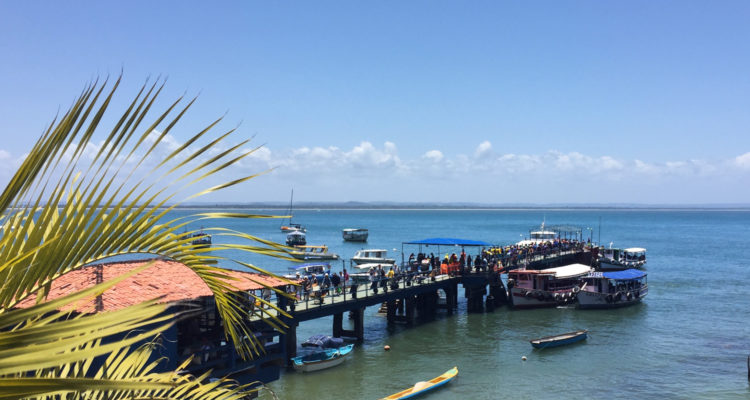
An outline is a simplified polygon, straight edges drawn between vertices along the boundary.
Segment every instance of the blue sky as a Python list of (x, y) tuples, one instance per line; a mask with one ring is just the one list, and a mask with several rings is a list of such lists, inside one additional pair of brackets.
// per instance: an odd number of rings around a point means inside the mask
[(89, 80), (124, 71), (125, 83), (119, 95), (124, 103), (148, 77), (168, 76), (163, 105), (182, 94), (199, 95), (198, 102), (170, 140), (178, 144), (215, 118), (226, 113), (224, 129), (240, 124), (237, 140), (254, 136), (253, 142), (266, 147), (234, 170), (237, 175), (274, 167), (275, 171), (209, 201), (285, 201), (292, 186), (299, 201), (465, 201), (489, 203), (748, 203), (750, 184), (750, 2), (627, 1), (446, 2), (442, 1), (314, 2), (40, 2), (0, 1), (0, 164), (3, 183), (57, 112), (66, 108)]

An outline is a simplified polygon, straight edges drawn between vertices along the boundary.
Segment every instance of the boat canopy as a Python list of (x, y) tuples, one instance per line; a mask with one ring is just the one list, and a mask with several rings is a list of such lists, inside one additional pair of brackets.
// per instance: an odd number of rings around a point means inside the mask
[(344, 343), (343, 339), (339, 338), (335, 338), (328, 335), (318, 334), (320, 335), (314, 335), (309, 338), (304, 342), (301, 345), (305, 347), (333, 348), (343, 347)]
[(486, 242), (480, 241), (463, 239), (451, 238), (429, 238), (427, 239), (420, 240), (409, 242), (405, 242), (402, 244), (423, 245), (453, 246), (491, 246), (491, 244)]
[(638, 279), (646, 276), (646, 272), (636, 269), (628, 269), (623, 271), (603, 272), (602, 275), (605, 278), (615, 280), (629, 280)]
[(625, 252), (632, 253), (645, 253), (647, 249), (643, 248), (633, 247), (635, 248), (628, 248), (624, 249)]
[(593, 268), (583, 264), (571, 264), (569, 265), (559, 267), (546, 269), (541, 271), (545, 273), (554, 272), (556, 278), (560, 279), (577, 277), (588, 274)]

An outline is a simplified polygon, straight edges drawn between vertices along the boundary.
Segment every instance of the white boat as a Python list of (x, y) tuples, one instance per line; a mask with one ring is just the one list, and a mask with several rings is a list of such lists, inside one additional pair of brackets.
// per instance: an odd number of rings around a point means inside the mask
[(368, 237), (369, 233), (368, 229), (362, 228), (347, 228), (342, 230), (342, 236), (345, 241), (366, 242)]
[(646, 249), (637, 247), (622, 249), (616, 248), (612, 248), (610, 243), (610, 248), (600, 248), (598, 258), (599, 270), (604, 271), (616, 271), (634, 268), (642, 268), (646, 262)]
[(581, 283), (580, 278), (590, 273), (592, 268), (582, 264), (571, 264), (571, 265), (541, 270), (513, 270), (508, 273), (508, 285), (513, 308), (526, 308), (549, 307), (571, 303), (575, 301), (576, 296), (580, 290)]
[(290, 279), (294, 279), (306, 277), (311, 278), (315, 278), (322, 281), (324, 275), (331, 272), (331, 268), (330, 264), (326, 263), (310, 263), (306, 264), (290, 267), (290, 273), (284, 275), (285, 278)]
[(369, 283), (370, 279), (369, 270), (374, 267), (376, 270), (379, 265), (387, 272), (390, 268), (394, 268), (396, 264), (376, 263), (366, 263), (352, 266), (349, 276), (353, 283), (360, 284), (365, 284)]
[(395, 264), (395, 259), (391, 258), (387, 258), (387, 250), (381, 249), (364, 249), (362, 250), (358, 250), (355, 254), (350, 260), (356, 264), (364, 264), (368, 263), (381, 264)]
[(286, 239), (286, 244), (289, 246), (302, 246), (306, 245), (306, 234), (301, 231), (293, 231), (288, 233)]
[(557, 239), (557, 234), (555, 231), (547, 230), (545, 227), (545, 222), (543, 222), (538, 230), (530, 231), (529, 234), (529, 238), (522, 240), (517, 243), (518, 246), (525, 246), (537, 244), (541, 244), (547, 242), (553, 242)]
[(339, 259), (339, 255), (332, 253), (328, 253), (328, 247), (324, 245), (319, 246), (301, 245), (294, 245), (295, 250), (288, 253), (293, 257), (300, 260), (305, 260), (312, 261), (319, 260), (317, 261), (326, 260), (335, 260)]
[(647, 274), (643, 271), (635, 269), (628, 269), (623, 271), (601, 272), (593, 272), (582, 278), (584, 285), (579, 293), (577, 297), (579, 308), (583, 309), (602, 308), (616, 308), (635, 304), (641, 301), (648, 293)]

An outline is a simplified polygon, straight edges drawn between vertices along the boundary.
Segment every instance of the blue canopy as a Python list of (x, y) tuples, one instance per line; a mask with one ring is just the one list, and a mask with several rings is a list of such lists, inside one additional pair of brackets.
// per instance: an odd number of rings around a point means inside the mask
[(406, 244), (429, 245), (452, 246), (491, 246), (491, 244), (486, 242), (473, 240), (450, 238), (431, 238), (410, 242), (403, 243)]
[(615, 280), (627, 280), (638, 279), (647, 276), (645, 272), (635, 269), (628, 269), (623, 271), (603, 272), (602, 274), (604, 278)]

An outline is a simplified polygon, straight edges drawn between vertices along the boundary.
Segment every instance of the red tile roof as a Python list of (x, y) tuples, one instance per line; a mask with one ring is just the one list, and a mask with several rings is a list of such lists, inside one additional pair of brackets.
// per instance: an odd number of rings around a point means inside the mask
[[(52, 300), (91, 287), (97, 283), (97, 268), (101, 266), (102, 281), (115, 278), (149, 261), (155, 261), (154, 265), (107, 290), (101, 295), (102, 311), (113, 311), (161, 297), (160, 302), (171, 302), (195, 299), (212, 295), (210, 289), (190, 268), (178, 262), (163, 260), (141, 260), (135, 261), (92, 265), (68, 273), (53, 281), (48, 300)], [(263, 289), (261, 282), (269, 286), (281, 287), (286, 284), (282, 280), (259, 274), (240, 271), (226, 270), (227, 275), (237, 279), (227, 281), (233, 286), (243, 291)], [(87, 299), (75, 304), (74, 309), (79, 312), (86, 313), (96, 312), (96, 299)], [(23, 308), (32, 306), (36, 301), (35, 296), (30, 296), (17, 306)]]

